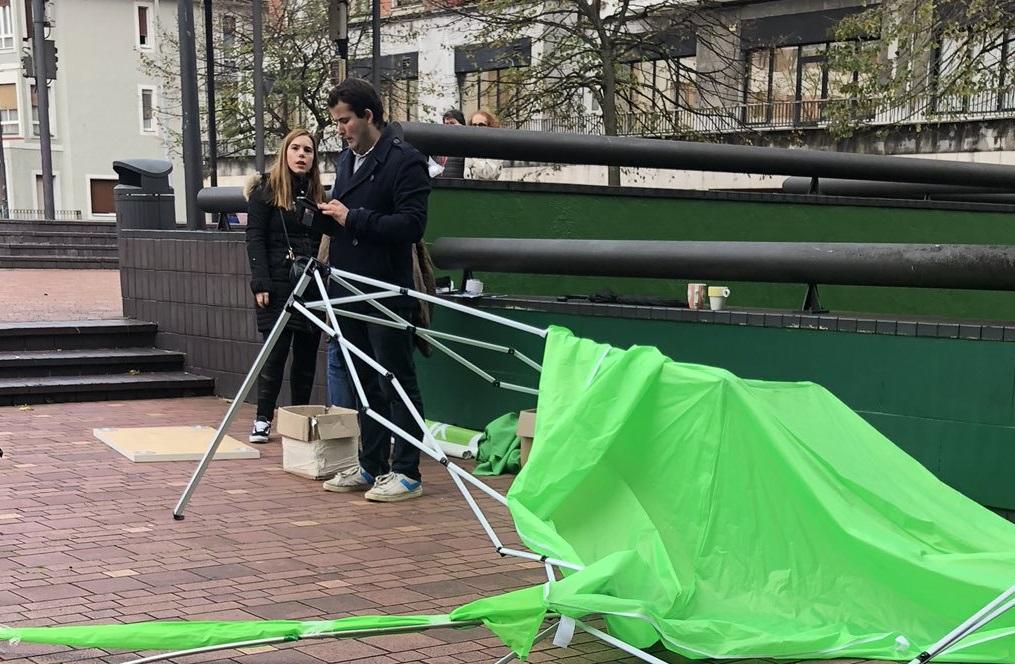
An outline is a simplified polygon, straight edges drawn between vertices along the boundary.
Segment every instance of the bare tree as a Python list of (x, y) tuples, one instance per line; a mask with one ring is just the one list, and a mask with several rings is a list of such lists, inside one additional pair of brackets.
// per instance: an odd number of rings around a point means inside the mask
[[(484, 90), (481, 79), (477, 95), (481, 104), (489, 99), (508, 120), (520, 126), (536, 117), (559, 128), (612, 135), (631, 133), (672, 136), (702, 134), (724, 121), (713, 109), (739, 104), (742, 63), (735, 57), (736, 27), (724, 18), (721, 3), (678, 0), (550, 0), (520, 3), (513, 0), (478, 0), (463, 6), (459, 0), (434, 0), (481, 44), (506, 47), (528, 37), (535, 50), (531, 57), (498, 72), (496, 92)], [(610, 169), (609, 184), (620, 184), (619, 169)], [(589, 113), (589, 101), (601, 112)]]
[(829, 67), (844, 75), (853, 74), (852, 81), (841, 88), (845, 98), (830, 107), (831, 129), (838, 136), (848, 136), (861, 126), (876, 124), (881, 126), (982, 115), (986, 117), (1015, 108), (1015, 65), (1015, 5), (1009, 1), (987, 0), (889, 0), (841, 20), (835, 31), (837, 41), (829, 53)]
[[(327, 0), (281, 0), (270, 4), (264, 22), (264, 79), (268, 88), (265, 100), (265, 131), (269, 145), (276, 143), (294, 127), (303, 126), (313, 133), (319, 141), (327, 136), (331, 122), (325, 103), (327, 91), (334, 83), (337, 59), (334, 43), (330, 41), (327, 30)], [(253, 49), (250, 2), (241, 4), (246, 12), (219, 14), (221, 40), (216, 46), (216, 111), (220, 156), (226, 157), (252, 154), (254, 147)], [(179, 149), (179, 74), (178, 46), (173, 27), (159, 25), (163, 49), (151, 56), (142, 56), (143, 65), (148, 73), (158, 77), (162, 83), (162, 103), (158, 111), (164, 130), (173, 149)], [(205, 83), (202, 68), (198, 84), (203, 88)], [(199, 53), (204, 51), (203, 41), (197, 45)]]

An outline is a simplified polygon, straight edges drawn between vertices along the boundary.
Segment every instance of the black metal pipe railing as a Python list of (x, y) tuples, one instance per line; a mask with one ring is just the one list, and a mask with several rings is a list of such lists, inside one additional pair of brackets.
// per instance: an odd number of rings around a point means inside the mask
[(228, 213), (247, 212), (247, 201), (243, 194), (243, 187), (205, 187), (198, 192), (197, 203), (200, 210), (205, 213)]
[(1015, 246), (776, 242), (707, 242), (462, 238), (439, 238), (432, 246), (432, 257), (440, 269), (537, 274), (716, 280), (791, 283), (994, 290), (1015, 290)]
[(977, 163), (946, 162), (935, 160), (820, 151), (622, 137), (558, 134), (508, 129), (492, 129), (408, 122), (401, 125), (405, 139), (424, 153), (468, 157), (480, 157), (537, 162), (712, 171), (725, 172), (954, 185), (963, 185), (974, 181), (980, 186), (1015, 191), (1015, 167)]
[(1009, 193), (996, 188), (977, 186), (935, 185), (892, 182), (818, 178), (790, 177), (783, 182), (782, 188), (785, 193), (838, 196), (904, 199), (924, 199), (931, 200), (1000, 203), (1015, 203), (1015, 193)]

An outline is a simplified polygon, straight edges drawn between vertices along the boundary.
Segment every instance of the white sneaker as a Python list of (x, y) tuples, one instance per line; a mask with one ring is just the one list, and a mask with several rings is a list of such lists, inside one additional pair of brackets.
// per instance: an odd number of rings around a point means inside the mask
[(378, 477), (374, 487), (364, 495), (367, 500), (378, 502), (396, 502), (422, 496), (422, 481), (413, 480), (401, 473), (390, 473), (385, 475)]
[(250, 443), (262, 444), (268, 442), (271, 428), (271, 421), (261, 418), (259, 418), (254, 421), (253, 427), (248, 439)]
[(324, 482), (322, 486), (324, 490), (335, 492), (346, 492), (369, 489), (374, 483), (374, 478), (358, 465), (339, 473), (333, 478)]

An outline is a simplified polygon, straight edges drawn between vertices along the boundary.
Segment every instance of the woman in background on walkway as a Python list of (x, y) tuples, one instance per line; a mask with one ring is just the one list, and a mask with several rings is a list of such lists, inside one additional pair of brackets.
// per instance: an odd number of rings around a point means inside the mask
[[(316, 141), (307, 130), (299, 128), (290, 132), (282, 142), (275, 163), (267, 173), (251, 176), (244, 189), (248, 202), (246, 243), (251, 272), (251, 289), (254, 294), (258, 331), (267, 339), (295, 285), (290, 273), (296, 257), (316, 257), (321, 243), (321, 235), (300, 223), (294, 204), (297, 197), (305, 197), (318, 204), (323, 200)], [(296, 313), (291, 317), (264, 364), (258, 378), (256, 418), (249, 439), (253, 443), (267, 443), (290, 346), (293, 357), (290, 372), (291, 399), (294, 404), (308, 404), (314, 382), (320, 330)]]
[[(482, 158), (471, 158), (465, 161), (465, 177), (480, 180), (498, 180), (501, 174), (502, 160)], [(498, 128), (502, 125), (496, 115), (486, 110), (477, 110), (470, 118), (468, 126)]]
[[(460, 179), (464, 177), (464, 173), (465, 161), (464, 157), (453, 157), (439, 156), (434, 158), (437, 163), (443, 168), (443, 172), (439, 177)], [(442, 120), (443, 124), (455, 126), (465, 126), (466, 122), (463, 113), (457, 109), (450, 109), (444, 113)]]

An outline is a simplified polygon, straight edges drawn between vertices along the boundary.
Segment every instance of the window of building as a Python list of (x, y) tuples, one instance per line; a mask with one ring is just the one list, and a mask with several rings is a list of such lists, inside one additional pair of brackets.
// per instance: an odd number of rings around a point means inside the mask
[(392, 121), (416, 121), (418, 117), (419, 95), (418, 78), (404, 78), (406, 79), (392, 80), (382, 82), (382, 99), (388, 119)]
[(230, 51), (234, 48), (237, 29), (236, 16), (228, 14), (222, 16), (222, 38), (221, 49), (224, 51)]
[(151, 49), (154, 36), (153, 23), (152, 19), (153, 9), (152, 4), (145, 2), (140, 2), (135, 4), (137, 39), (137, 46), (144, 49)]
[(221, 19), (221, 29), (222, 33), (221, 44), (218, 49), (220, 55), (219, 80), (224, 84), (236, 84), (238, 80), (238, 70), (236, 58), (237, 16), (229, 14), (224, 14)]
[(143, 86), (139, 89), (140, 95), (140, 107), (141, 129), (141, 133), (156, 133), (156, 127), (155, 114), (156, 96), (155, 87)]
[[(41, 211), (44, 207), (44, 195), (43, 178), (40, 171), (34, 172), (35, 184), (35, 196), (34, 205), (35, 209)], [(54, 171), (52, 183), (55, 209), (59, 211), (61, 207), (60, 178), (58, 172)]]
[[(1015, 108), (1015, 74), (1008, 59), (1015, 56), (1015, 30), (998, 30), (976, 35), (963, 34), (943, 37), (935, 55), (935, 91), (934, 110), (938, 112), (962, 112), (981, 113)], [(974, 90), (968, 94), (960, 92), (963, 88)]]
[(695, 56), (690, 56), (673, 61), (661, 60), (636, 62), (623, 65), (619, 68), (618, 75), (626, 84), (617, 105), (620, 112), (649, 113), (671, 112), (683, 108), (695, 108), (698, 103), (698, 97), (695, 79)]
[(459, 81), (460, 105), (467, 121), (472, 114), (479, 110), (491, 111), (503, 119), (517, 116), (519, 111), (516, 99), (518, 92), (518, 79), (524, 75), (525, 67), (506, 68), (468, 72), (458, 74)]
[(0, 50), (12, 50), (15, 46), (15, 37), (13, 19), (13, 10), (10, 0), (0, 0)]
[(827, 100), (844, 98), (842, 90), (845, 85), (856, 80), (856, 73), (829, 72), (827, 58), (829, 42), (755, 49), (748, 52), (746, 58), (748, 73), (744, 93), (746, 122), (785, 125), (816, 123), (826, 118)]
[(422, 0), (391, 0), (391, 4), (392, 8), (400, 8), (416, 6), (422, 6)]
[(89, 178), (89, 189), (90, 211), (91, 215), (111, 215), (115, 214), (114, 198), (113, 190), (117, 183), (117, 179)]
[(4, 135), (20, 135), (20, 126), (18, 109), (16, 84), (0, 84), (0, 127)]

